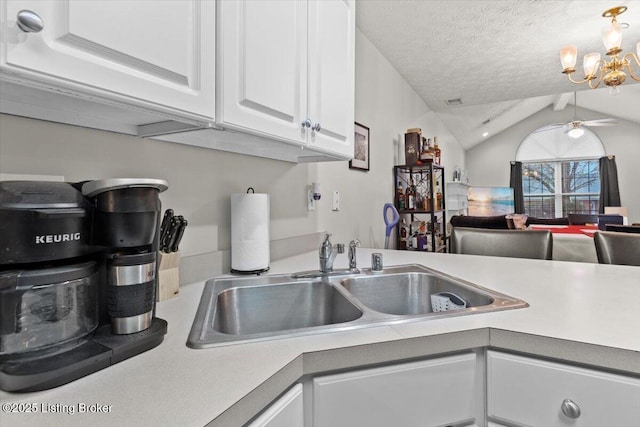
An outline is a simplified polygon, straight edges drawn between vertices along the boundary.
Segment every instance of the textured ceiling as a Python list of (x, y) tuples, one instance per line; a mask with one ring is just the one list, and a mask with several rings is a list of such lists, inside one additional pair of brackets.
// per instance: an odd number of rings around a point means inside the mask
[[(601, 16), (603, 10), (625, 4), (629, 10), (619, 17), (619, 22), (630, 24), (623, 32), (623, 50), (636, 52), (636, 42), (640, 40), (640, 1), (565, 1), (554, 0), (448, 1), (360, 0), (357, 4), (357, 25), (362, 32), (382, 53), (421, 97), (430, 108), (436, 112), (463, 147), (468, 148), (482, 141), (481, 133), (487, 130), (493, 135), (555, 102), (561, 94), (586, 89), (591, 94), (578, 97), (578, 106), (600, 112), (607, 117), (612, 115), (640, 123), (640, 84), (628, 89), (630, 78), (621, 88), (621, 94), (612, 98), (607, 89), (592, 91), (585, 86), (571, 84), (562, 73), (559, 57), (559, 49), (568, 43), (578, 46), (577, 78), (582, 76), (581, 58), (587, 52), (601, 52), (605, 57), (600, 32), (610, 22)], [(448, 106), (446, 100), (462, 98), (463, 106)]]

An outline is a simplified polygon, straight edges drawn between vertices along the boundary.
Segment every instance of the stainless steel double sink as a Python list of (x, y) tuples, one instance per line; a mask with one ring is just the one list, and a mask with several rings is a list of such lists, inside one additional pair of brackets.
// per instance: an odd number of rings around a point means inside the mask
[[(363, 270), (357, 274), (347, 274), (340, 276), (321, 276), (311, 279), (294, 279), (289, 275), (279, 275), (244, 278), (229, 278), (211, 279), (206, 283), (187, 343), (191, 348), (206, 348), (245, 342), (283, 338), (359, 328), (384, 324), (392, 324), (426, 319), (456, 316), (527, 307), (527, 302), (494, 291), (417, 264), (386, 267), (383, 273), (373, 273), (369, 270)], [(466, 307), (434, 312), (431, 301), (431, 295), (444, 292), (454, 294), (466, 302)]]

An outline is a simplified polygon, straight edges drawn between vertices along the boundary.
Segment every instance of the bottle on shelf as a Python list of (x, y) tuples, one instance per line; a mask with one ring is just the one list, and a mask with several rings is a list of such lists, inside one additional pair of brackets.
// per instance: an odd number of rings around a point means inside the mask
[(441, 150), (438, 145), (437, 139), (437, 135), (433, 137), (434, 145), (434, 161), (433, 159), (434, 164), (440, 165), (441, 163)]
[(396, 202), (398, 210), (404, 210), (405, 208), (405, 196), (404, 194), (402, 185), (400, 181), (398, 181), (398, 184), (396, 190)]
[(420, 221), (418, 228), (418, 233), (421, 234), (425, 234), (427, 229), (427, 222), (423, 221)]
[(424, 205), (424, 190), (421, 184), (421, 182), (420, 182), (414, 186), (415, 191), (414, 192), (414, 196), (415, 210), (422, 210)]
[(399, 245), (399, 249), (407, 249), (408, 225), (407, 227), (407, 225), (404, 218), (402, 218), (400, 225), (400, 234)]
[(435, 153), (433, 145), (431, 139), (429, 139), (431, 138), (427, 139), (427, 146), (428, 144), (427, 151), (428, 154), (431, 158), (433, 163), (434, 161), (435, 163)]
[(426, 244), (427, 240), (426, 233), (427, 235), (427, 225), (428, 223), (424, 221), (420, 221), (417, 232), (417, 249), (421, 251), (428, 250), (428, 248)]
[(416, 206), (415, 205), (415, 188), (413, 178), (412, 176), (410, 179), (410, 184), (407, 188), (406, 193), (406, 202), (405, 209), (410, 210), (414, 210)]
[(428, 150), (429, 144), (426, 138), (422, 136), (422, 150), (421, 148), (419, 159), (421, 164), (425, 164), (433, 162), (433, 158), (432, 154), (430, 154)]
[(429, 212), (432, 210), (432, 200), (431, 195), (429, 191), (427, 191), (425, 196), (423, 200), (424, 205), (423, 206), (424, 211)]
[(442, 194), (440, 189), (440, 185), (439, 181), (437, 181), (436, 186), (436, 197), (435, 210), (442, 210)]

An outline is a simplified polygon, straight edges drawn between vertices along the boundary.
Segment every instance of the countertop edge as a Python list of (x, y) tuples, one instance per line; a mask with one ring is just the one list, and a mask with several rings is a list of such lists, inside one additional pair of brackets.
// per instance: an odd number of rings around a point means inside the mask
[(285, 392), (303, 376), (303, 355), (300, 355), (294, 359), (226, 410), (213, 420), (207, 424), (208, 427), (219, 426), (242, 425), (246, 423), (252, 418), (257, 415), (273, 401)]
[(596, 369), (613, 371), (624, 374), (640, 376), (640, 352), (632, 350), (568, 340), (495, 328), (490, 328), (490, 348), (498, 350), (514, 351), (542, 358), (548, 358), (584, 366)]
[(445, 355), (451, 353), (469, 351), (476, 349), (489, 349), (515, 352), (529, 356), (554, 360), (627, 375), (640, 376), (640, 352), (611, 347), (494, 328), (482, 328), (358, 345), (303, 353), (290, 362), (244, 397), (230, 407), (209, 423), (209, 427), (236, 425), (244, 425), (305, 376), (325, 374), (337, 371), (351, 369), (362, 369), (387, 363), (400, 363), (414, 359)]

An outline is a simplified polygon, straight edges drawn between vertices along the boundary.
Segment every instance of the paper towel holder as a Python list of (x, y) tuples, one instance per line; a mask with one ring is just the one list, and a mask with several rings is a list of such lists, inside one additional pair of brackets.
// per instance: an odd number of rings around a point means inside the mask
[[(232, 274), (247, 275), (259, 275), (265, 273), (269, 271), (270, 267), (268, 264), (266, 267), (257, 269), (247, 270), (241, 270), (235, 269), (231, 266), (230, 271)], [(246, 192), (248, 194), (255, 194), (255, 191), (253, 187), (249, 187)], [(233, 263), (233, 255), (232, 257), (232, 265)]]
[(267, 268), (252, 270), (238, 270), (231, 268), (230, 271), (232, 274), (245, 275), (260, 275), (269, 271), (270, 267), (265, 267)]

